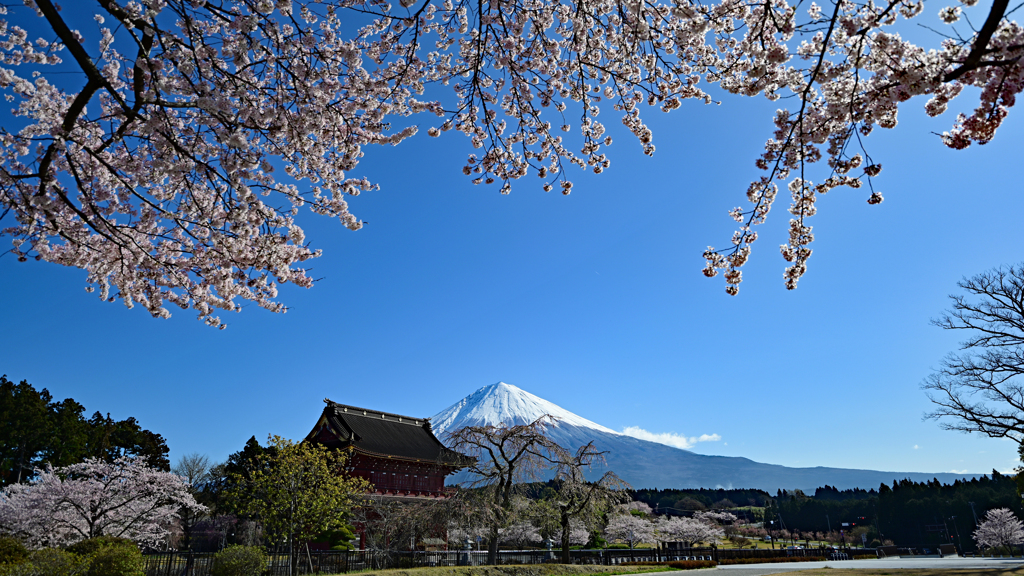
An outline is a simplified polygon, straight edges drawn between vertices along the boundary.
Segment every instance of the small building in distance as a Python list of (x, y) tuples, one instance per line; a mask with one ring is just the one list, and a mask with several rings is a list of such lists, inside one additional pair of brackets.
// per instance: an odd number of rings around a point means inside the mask
[(373, 486), (373, 493), (400, 499), (445, 498), (451, 493), (444, 487), (445, 477), (472, 463), (471, 458), (445, 447), (432, 432), (429, 418), (417, 418), (340, 404), (325, 399), (326, 406), (320, 418), (305, 440), (318, 443), (330, 448), (347, 451), (350, 455), (347, 464), (350, 475), (368, 480)]

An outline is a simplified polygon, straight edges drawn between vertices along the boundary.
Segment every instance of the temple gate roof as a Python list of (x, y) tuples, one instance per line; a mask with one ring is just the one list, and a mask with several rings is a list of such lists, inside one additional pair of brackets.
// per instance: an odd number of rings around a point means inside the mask
[(384, 458), (393, 458), (438, 464), (459, 468), (469, 465), (473, 459), (444, 446), (433, 433), (429, 418), (418, 418), (341, 404), (325, 399), (327, 405), (313, 430), (306, 437), (306, 441), (315, 441), (332, 448), (344, 449), (349, 448), (357, 452)]

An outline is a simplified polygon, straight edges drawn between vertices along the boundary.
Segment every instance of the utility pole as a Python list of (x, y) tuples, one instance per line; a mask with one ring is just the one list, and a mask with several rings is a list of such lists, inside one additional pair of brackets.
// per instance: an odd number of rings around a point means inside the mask
[(828, 531), (831, 532), (831, 528), (829, 515), (827, 514), (826, 513), (826, 517), (828, 525)]
[(960, 545), (960, 553), (964, 555), (964, 551), (963, 547), (962, 542), (956, 521), (956, 516), (952, 516), (951, 519), (952, 519), (957, 536), (958, 541)]
[(878, 533), (878, 537), (880, 544), (883, 540), (883, 534), (881, 533), (878, 521), (878, 516), (877, 505), (874, 505), (874, 511), (875, 513), (874, 518), (876, 526), (876, 532)]
[(974, 506), (974, 502), (969, 502), (972, 512), (976, 529), (978, 528), (978, 523)]

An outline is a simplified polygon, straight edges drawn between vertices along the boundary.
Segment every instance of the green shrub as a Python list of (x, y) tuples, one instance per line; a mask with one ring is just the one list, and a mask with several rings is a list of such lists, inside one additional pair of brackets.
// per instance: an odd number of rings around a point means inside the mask
[(134, 543), (128, 539), (104, 535), (80, 541), (67, 547), (67, 551), (83, 556), (89, 556), (94, 554), (103, 548), (110, 546), (136, 547)]
[(101, 536), (82, 541), (68, 547), (68, 551), (88, 558), (90, 565), (85, 576), (144, 576), (144, 560), (140, 550), (131, 540), (108, 536)]
[(15, 538), (7, 536), (0, 537), (0, 565), (7, 564), (18, 564), (27, 560), (29, 555), (28, 551), (22, 542)]
[(88, 559), (73, 553), (59, 549), (49, 548), (36, 551), (30, 553), (27, 561), (17, 564), (0, 565), (0, 576), (86, 576), (90, 563)]
[(215, 554), (213, 562), (212, 576), (260, 576), (266, 572), (268, 564), (268, 556), (262, 548), (254, 546), (231, 545)]
[(130, 546), (117, 545), (104, 547), (90, 557), (90, 566), (87, 576), (144, 576), (145, 562), (139, 549), (134, 544)]

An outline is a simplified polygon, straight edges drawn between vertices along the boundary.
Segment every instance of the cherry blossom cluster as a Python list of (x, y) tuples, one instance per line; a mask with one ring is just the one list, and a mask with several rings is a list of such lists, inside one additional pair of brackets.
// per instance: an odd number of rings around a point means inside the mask
[(182, 477), (148, 466), (144, 459), (122, 457), (111, 463), (95, 459), (64, 467), (39, 469), (31, 482), (10, 485), (0, 492), (0, 533), (15, 535), (32, 548), (64, 546), (89, 538), (104, 535), (127, 538), (140, 544), (155, 545), (165, 540), (169, 527), (183, 507), (198, 512), (205, 510), (188, 491), (189, 486)]
[[(98, 1), (91, 39), (68, 24), (51, 0), (28, 0), (20, 18), (47, 32), (30, 41), (25, 29), (0, 21), (0, 91), (14, 107), (14, 117), (0, 128), (0, 235), (11, 237), (13, 255), (86, 269), (90, 291), (98, 289), (102, 298), (145, 307), (153, 316), (168, 317), (170, 308), (194, 309), (208, 325), (224, 327), (217, 311), (238, 311), (243, 300), (273, 311), (285, 311), (276, 298), (280, 283), (313, 284), (303, 262), (320, 254), (308, 245), (295, 217), (303, 206), (356, 230), (363, 225), (348, 209), (347, 199), (376, 187), (364, 178), (349, 177), (367, 144), (395, 144), (416, 132), (414, 127), (390, 133), (387, 118), (423, 108), (410, 97), (410, 88), (384, 79), (387, 69), (369, 73), (362, 66), (362, 49), (342, 32), (345, 27), (337, 11), (316, 12), (287, 0), (210, 2), (187, 0)], [(50, 82), (38, 68), (66, 61), (82, 70), (84, 88), (75, 80), (74, 92)], [(46, 42), (55, 32), (60, 42)]]
[[(1024, 29), (1003, 17), (1006, 3), (995, 2), (985, 27), (958, 40), (944, 40), (939, 49), (924, 49), (905, 40), (891, 28), (901, 20), (909, 20), (922, 13), (924, 2), (905, 0), (860, 3), (842, 0), (824, 8), (813, 2), (803, 16), (788, 2), (748, 3), (741, 13), (730, 13), (744, 37), (719, 42), (719, 61), (707, 78), (733, 93), (748, 95), (762, 94), (773, 100), (787, 94), (796, 98), (794, 109), (779, 110), (775, 119), (775, 131), (755, 165), (768, 174), (752, 184), (747, 196), (753, 208), (736, 208), (730, 213), (741, 225), (728, 250), (707, 249), (704, 273), (710, 277), (724, 270), (728, 293), (737, 294), (741, 270), (757, 237), (751, 226), (763, 223), (777, 193), (776, 181), (787, 181), (791, 195), (789, 241), (781, 246), (782, 258), (791, 263), (784, 273), (785, 286), (792, 290), (805, 272), (814, 236), (806, 219), (815, 214), (818, 197), (838, 187), (868, 188), (868, 204), (882, 203), (883, 195), (872, 187), (872, 178), (878, 175), (882, 166), (869, 158), (862, 140), (876, 128), (895, 128), (899, 104), (915, 96), (928, 95), (925, 110), (932, 117), (943, 113), (965, 85), (981, 88), (980, 104), (970, 116), (959, 114), (951, 130), (941, 136), (947, 146), (958, 149), (989, 142), (1024, 84), (1024, 72), (1020, 60), (1024, 52)], [(808, 178), (809, 166), (827, 158), (827, 176), (817, 185)], [(963, 9), (952, 5), (939, 11), (944, 22), (954, 25)], [(974, 5), (978, 0), (963, 1), (964, 6)], [(995, 32), (988, 39), (986, 29)]]
[(499, 540), (504, 543), (519, 547), (523, 547), (540, 543), (542, 539), (540, 532), (531, 522), (523, 521), (511, 525), (499, 530)]
[[(767, 173), (752, 183), (746, 194), (751, 207), (730, 212), (741, 223), (728, 249), (705, 251), (707, 277), (723, 272), (729, 294), (736, 294), (757, 233), (753, 227), (765, 221), (782, 182), (791, 193), (789, 239), (780, 249), (786, 262), (785, 285), (792, 290), (806, 270), (814, 235), (809, 222), (820, 196), (838, 187), (867, 188), (867, 203), (876, 205), (884, 200), (871, 181), (882, 169), (865, 151), (863, 141), (876, 127), (895, 128), (899, 104), (915, 96), (927, 95), (926, 111), (940, 115), (966, 85), (982, 88), (979, 106), (972, 115), (960, 115), (942, 140), (954, 149), (989, 141), (1024, 84), (1020, 59), (1024, 52), (1024, 34), (1017, 24), (1004, 18), (1005, 4), (993, 3), (993, 26), (965, 36), (956, 31), (936, 49), (926, 49), (902, 39), (896, 26), (921, 14), (924, 4), (920, 0), (850, 1), (804, 5), (786, 0), (725, 0), (707, 4), (684, 0), (490, 0), (475, 2), (408, 0), (399, 11), (380, 12), (376, 28), (359, 39), (376, 57), (405, 63), (423, 74), (415, 86), (451, 85), (458, 101), (434, 112), (445, 118), (427, 131), (432, 137), (453, 129), (463, 132), (478, 151), (470, 155), (462, 171), (477, 183), (498, 183), (506, 194), (512, 181), (532, 173), (542, 178), (544, 190), (572, 191), (563, 168), (571, 164), (600, 173), (611, 164), (604, 149), (612, 143), (600, 112), (609, 108), (636, 137), (647, 154), (654, 153), (653, 134), (640, 115), (643, 105), (672, 111), (685, 99), (712, 102), (699, 83), (716, 83), (731, 94), (793, 100), (794, 107), (776, 112), (775, 130), (755, 164)], [(961, 6), (943, 7), (939, 16), (951, 26), (960, 20)], [(826, 165), (817, 183), (808, 172), (818, 163)]]
[(627, 513), (619, 513), (609, 516), (604, 532), (607, 539), (614, 541), (619, 541), (628, 544), (631, 548), (640, 543), (649, 543), (655, 541), (655, 524), (646, 518)]
[(1010, 547), (1024, 543), (1024, 525), (1009, 508), (1000, 508), (988, 511), (982, 522), (974, 532), (972, 536), (980, 547)]
[[(924, 95), (927, 114), (939, 116), (968, 85), (981, 94), (974, 112), (958, 115), (942, 142), (957, 149), (990, 141), (1024, 85), (1024, 29), (1006, 18), (1006, 1), (994, 0), (985, 25), (964, 35), (956, 29), (934, 49), (917, 46), (900, 36), (898, 25), (923, 13), (922, 0), (838, 0), (820, 5), (777, 0), (421, 0), (109, 0), (97, 0), (94, 21), (68, 23), (52, 0), (25, 0), (25, 7), (0, 20), (0, 90), (14, 109), (0, 131), (0, 235), (11, 238), (13, 255), (86, 269), (88, 289), (166, 318), (173, 307), (194, 310), (209, 325), (223, 327), (220, 311), (237, 311), (245, 301), (280, 313), (279, 285), (312, 286), (306, 262), (318, 256), (295, 219), (303, 206), (357, 231), (363, 223), (349, 211), (349, 199), (377, 186), (352, 174), (368, 145), (397, 145), (418, 131), (407, 117), (426, 115), (428, 136), (461, 131), (474, 149), (461, 169), (477, 184), (496, 184), (507, 194), (512, 182), (531, 174), (540, 178), (542, 189), (570, 194), (569, 165), (600, 173), (610, 167), (607, 113), (633, 134), (646, 154), (655, 153), (652, 131), (641, 114), (646, 105), (669, 113), (688, 99), (711, 103), (701, 81), (734, 94), (789, 101), (755, 165), (765, 173), (747, 188), (748, 206), (730, 212), (740, 225), (726, 249), (707, 248), (704, 275), (723, 273), (729, 294), (736, 294), (754, 241), (783, 184), (791, 194), (789, 239), (779, 250), (786, 261), (785, 285), (794, 289), (807, 267), (814, 235), (809, 222), (820, 196), (838, 187), (865, 188), (869, 205), (884, 200), (871, 181), (882, 169), (865, 151), (863, 139), (876, 128), (895, 128), (899, 104)], [(960, 26), (969, 0), (939, 10), (946, 26)], [(44, 73), (55, 65), (72, 65), (82, 74), (74, 80)]]
[(658, 519), (655, 525), (656, 538), (660, 541), (669, 542), (683, 542), (689, 545), (694, 545), (699, 542), (704, 542), (710, 544), (716, 542), (724, 537), (724, 530), (710, 521), (696, 517), (669, 517), (665, 516)]

